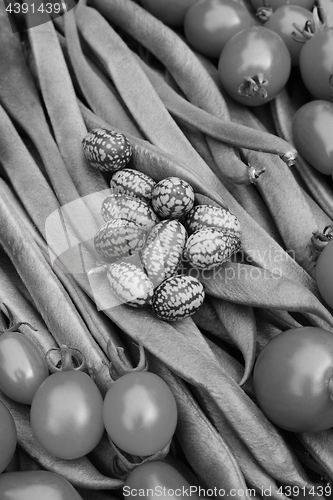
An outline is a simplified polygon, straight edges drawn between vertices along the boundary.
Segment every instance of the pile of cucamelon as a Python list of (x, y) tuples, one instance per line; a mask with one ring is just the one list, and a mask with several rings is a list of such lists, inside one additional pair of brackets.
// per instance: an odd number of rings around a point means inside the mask
[[(329, 423), (309, 428), (280, 426), (262, 411), (254, 366), (266, 346), (292, 329), (310, 328), (333, 333), (333, 318), (329, 292), (316, 281), (316, 266), (325, 277), (324, 253), (332, 239), (333, 193), (332, 178), (322, 174), (295, 149), (292, 128), (295, 113), (310, 97), (295, 67), (285, 87), (268, 103), (254, 109), (232, 99), (222, 86), (216, 60), (193, 49), (180, 27), (169, 27), (143, 7), (144, 2), (129, 0), (80, 0), (64, 15), (38, 19), (38, 12), (7, 14), (4, 2), (0, 4), (0, 290), (1, 313), (0, 358), (0, 447), (0, 494), (26, 488), (35, 480), (52, 486), (64, 499), (119, 500), (150, 485), (142, 480), (154, 473), (171, 488), (193, 486), (193, 496), (272, 497), (276, 499), (330, 497), (333, 477), (333, 434)], [(133, 446), (139, 440), (149, 441), (143, 430), (124, 434), (129, 447), (121, 445), (126, 418), (118, 415), (130, 400), (142, 419), (145, 390), (121, 403), (121, 395), (148, 374), (157, 376), (169, 408), (163, 410), (169, 435), (151, 427), (159, 449)], [(25, 346), (32, 366), (39, 366), (34, 388), (12, 387), (4, 356), (12, 356), (11, 365), (19, 364), (18, 346)], [(89, 388), (89, 438), (69, 444), (80, 426), (75, 420), (81, 391), (70, 391), (75, 386)], [(253, 23), (261, 25), (249, 0), (236, 0), (249, 11)], [(51, 400), (52, 391), (63, 380), (63, 398)], [(52, 438), (44, 429), (54, 427), (59, 434)], [(317, 5), (332, 10), (328, 0)], [(49, 411), (38, 411), (46, 404)]]

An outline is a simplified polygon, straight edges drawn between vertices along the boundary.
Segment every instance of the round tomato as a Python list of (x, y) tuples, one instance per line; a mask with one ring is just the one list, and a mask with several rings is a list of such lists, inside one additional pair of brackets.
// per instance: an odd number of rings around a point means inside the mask
[(270, 420), (283, 429), (294, 432), (314, 432), (328, 429), (333, 426), (333, 333), (316, 327), (302, 327), (289, 330), (280, 334), (268, 343), (258, 356), (254, 369), (253, 378), (253, 387), (258, 405)]
[(43, 382), (36, 392), (31, 405), (31, 426), (36, 437), (41, 444), (48, 452), (56, 457), (66, 459), (72, 459), (81, 457), (93, 450), (101, 439), (104, 429), (102, 413), (103, 409), (103, 399), (98, 388), (91, 378), (86, 373), (79, 371), (69, 371), (65, 372), (58, 372), (51, 375)]
[(299, 62), (300, 71), (304, 84), (312, 95), (317, 99), (321, 99), (331, 101), (333, 92), (333, 82), (331, 78), (333, 74), (333, 28), (329, 28), (317, 33), (303, 45), (300, 53)]
[(219, 77), (224, 88), (235, 100), (245, 105), (254, 106), (265, 104), (275, 97), (284, 87), (289, 77), (291, 69), (291, 58), (286, 45), (278, 34), (262, 26), (252, 26), (234, 35), (225, 45), (220, 56), (218, 66)]
[(298, 151), (314, 168), (326, 175), (332, 174), (333, 168), (333, 143), (332, 139), (333, 121), (333, 103), (322, 100), (315, 100), (307, 103), (300, 107), (295, 114), (292, 125), (293, 140)]
[(181, 27), (183, 24), (186, 12), (190, 7), (199, 0), (181, 0), (183, 1), (175, 0), (141, 0), (141, 5), (149, 12), (157, 18), (166, 24), (172, 27)]
[(16, 449), (17, 441), (17, 435), (15, 423), (10, 413), (4, 404), (0, 401), (0, 463), (0, 474), (4, 471), (9, 464), (13, 457)]
[(40, 385), (48, 376), (49, 372), (45, 358), (34, 344), (29, 339), (19, 332), (5, 332), (0, 337), (0, 390), (8, 397), (17, 402), (30, 405), (37, 389)]
[(315, 0), (251, 0), (251, 3), (255, 9), (265, 6), (266, 3), (268, 3), (270, 8), (271, 7), (274, 11), (278, 8), (283, 5), (291, 5), (289, 4), (297, 5), (301, 6), (306, 9), (312, 9), (313, 6), (315, 2)]
[(133, 500), (139, 496), (143, 497), (146, 500), (156, 500), (159, 498), (168, 498), (169, 500), (184, 499), (189, 497), (197, 500), (200, 498), (194, 490), (190, 491), (190, 485), (180, 473), (169, 464), (159, 461), (151, 461), (138, 466), (131, 471), (126, 480), (123, 490), (123, 495), (130, 500)]
[(173, 395), (167, 384), (158, 376), (150, 372), (133, 372), (124, 375), (117, 379), (110, 387), (105, 397), (103, 411), (105, 429), (112, 440), (121, 450), (134, 455), (145, 456), (155, 453), (168, 444), (174, 434), (177, 422), (177, 406)]
[(333, 309), (333, 240), (326, 245), (326, 246), (320, 255), (317, 261), (316, 266), (316, 282), (320, 293), (327, 304)]
[(233, 35), (246, 28), (252, 26), (252, 20), (247, 9), (233, 0), (200, 0), (187, 11), (184, 22), (184, 33), (190, 45), (203, 54), (211, 57), (218, 58), (224, 45)]
[(263, 26), (274, 31), (279, 34), (286, 44), (290, 53), (292, 64), (297, 66), (299, 63), (299, 54), (304, 44), (294, 39), (292, 35), (295, 30), (293, 23), (295, 23), (303, 28), (307, 22), (313, 20), (313, 15), (309, 10), (297, 5), (283, 5), (274, 11), (274, 13), (270, 16), (268, 20)]
[(82, 498), (72, 485), (64, 478), (57, 474), (46, 471), (39, 470), (35, 471), (24, 471), (4, 473), (0, 475), (0, 498), (4, 500), (82, 500)]

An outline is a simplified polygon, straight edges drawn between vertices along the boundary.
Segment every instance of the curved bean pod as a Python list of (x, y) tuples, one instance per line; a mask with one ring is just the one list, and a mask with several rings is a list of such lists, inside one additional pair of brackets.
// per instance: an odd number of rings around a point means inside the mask
[[(27, 30), (36, 66), (39, 84), (60, 152), (70, 175), (71, 179), (80, 195), (83, 196), (106, 188), (107, 184), (101, 173), (91, 168), (83, 153), (81, 142), (87, 131), (77, 104), (75, 92), (59, 42), (52, 22), (48, 22)], [(52, 52), (52, 59), (49, 58)]]
[[(331, 219), (333, 219), (333, 191), (326, 179), (326, 176), (323, 175), (315, 169), (305, 160), (299, 155), (296, 162), (295, 167), (301, 178), (304, 182), (309, 191), (318, 204)], [(271, 105), (272, 114), (276, 128), (278, 132), (279, 136), (291, 143), (293, 142), (292, 133), (292, 124), (294, 113), (291, 101), (286, 90), (284, 88), (281, 93), (272, 101)]]
[(123, 106), (118, 100), (110, 88), (110, 84), (104, 79), (96, 73), (92, 67), (92, 62), (89, 63), (82, 50), (78, 34), (74, 10), (70, 10), (64, 18), (65, 30), (65, 36), (68, 43), (68, 54), (81, 90), (87, 102), (94, 113), (102, 119), (116, 127), (121, 129), (125, 135), (128, 134), (143, 138), (143, 136), (134, 122), (128, 115)]
[(333, 480), (333, 464), (332, 460), (333, 456), (333, 435), (332, 428), (324, 431), (311, 433), (302, 433), (297, 435), (297, 436), (301, 442), (316, 461), (323, 470), (324, 470), (331, 480)]
[(238, 347), (243, 356), (245, 364), (245, 368), (243, 376), (239, 383), (241, 386), (249, 378), (254, 366), (256, 351), (256, 323), (253, 309), (254, 308), (219, 299), (212, 298), (212, 304), (221, 322), (227, 331), (235, 345)]
[(267, 132), (256, 129), (214, 116), (183, 98), (180, 94), (173, 90), (165, 81), (160, 74), (155, 71), (138, 58), (141, 66), (153, 85), (156, 91), (167, 108), (172, 115), (195, 127), (205, 134), (218, 140), (234, 146), (278, 155), (290, 166), (295, 162), (289, 163), (289, 159), (297, 156), (297, 150), (283, 139)]
[[(176, 400), (178, 412), (178, 420), (177, 424), (176, 435), (183, 451), (187, 459), (199, 478), (211, 488), (222, 488), (228, 491), (235, 487), (236, 492), (246, 491), (246, 484), (242, 473), (232, 453), (222, 437), (216, 431), (205, 416), (182, 380), (177, 377), (154, 357), (148, 356), (149, 369), (164, 379), (170, 388)], [(245, 498), (245, 494), (238, 493), (235, 497), (239, 500)], [(207, 454), (207, 443), (209, 443), (209, 450)], [(201, 458), (205, 456), (204, 460)]]
[(219, 297), (233, 302), (256, 307), (264, 307), (281, 310), (301, 312), (307, 317), (316, 325), (328, 330), (333, 331), (333, 318), (331, 314), (313, 293), (306, 287), (283, 276), (277, 272), (271, 273), (261, 268), (233, 262), (226, 262), (219, 268), (218, 272), (212, 273), (212, 271), (203, 272), (199, 278), (204, 285), (206, 293), (215, 297)]

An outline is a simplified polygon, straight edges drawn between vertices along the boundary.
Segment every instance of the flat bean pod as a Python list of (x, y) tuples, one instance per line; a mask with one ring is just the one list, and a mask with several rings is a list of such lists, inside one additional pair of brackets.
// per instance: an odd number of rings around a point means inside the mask
[(227, 262), (219, 268), (219, 272), (214, 274), (210, 271), (203, 273), (200, 278), (205, 288), (206, 293), (210, 295), (234, 302), (255, 307), (264, 307), (281, 310), (301, 312), (312, 321), (315, 325), (333, 331), (333, 318), (331, 314), (319, 300), (308, 288), (301, 284), (291, 280), (276, 272), (271, 273), (263, 269), (245, 264), (232, 262)]
[(324, 470), (330, 479), (333, 480), (333, 435), (332, 428), (324, 431), (319, 432), (307, 433), (302, 433), (297, 435), (301, 442), (323, 470)]
[(256, 323), (253, 308), (239, 304), (214, 298), (212, 298), (212, 303), (215, 310), (222, 323), (236, 346), (238, 347), (243, 356), (245, 364), (245, 368), (243, 376), (239, 384), (242, 385), (249, 377), (253, 369), (256, 351)]
[(262, 493), (263, 489), (269, 491), (270, 496), (276, 500), (280, 498), (286, 500), (286, 497), (278, 489), (275, 479), (268, 474), (265, 470), (256, 460), (247, 446), (239, 437), (223, 416), (216, 405), (210, 400), (206, 396), (201, 390), (197, 390), (204, 409), (208, 416), (230, 447), (243, 473), (248, 485), (255, 490), (257, 495)]
[(128, 114), (110, 89), (110, 85), (105, 78), (103, 79), (93, 70), (92, 62), (89, 63), (82, 50), (79, 38), (74, 11), (70, 10), (64, 18), (65, 26), (65, 34), (68, 45), (68, 54), (81, 90), (89, 106), (95, 114), (113, 126), (121, 129), (125, 135), (128, 134), (143, 138), (142, 134), (139, 130), (134, 121)]
[[(295, 164), (295, 168), (306, 185), (313, 198), (331, 219), (333, 219), (333, 191), (326, 179), (326, 176), (323, 175), (315, 169), (305, 160), (299, 155)], [(291, 143), (293, 143), (292, 132), (292, 123), (294, 115), (293, 105), (285, 88), (283, 89), (279, 95), (272, 101), (271, 105), (272, 114), (276, 128), (278, 132), (279, 136)]]
[[(78, 106), (74, 89), (60, 45), (53, 25), (50, 21), (28, 30), (28, 34), (37, 70), (38, 79), (45, 104), (61, 155), (77, 191), (82, 196), (104, 189), (108, 186), (101, 173), (91, 168), (84, 155), (81, 145), (82, 138), (87, 131)], [(49, 57), (52, 52), (52, 61)]]
[(194, 105), (181, 96), (166, 83), (162, 76), (140, 60), (141, 66), (152, 83), (156, 91), (167, 108), (172, 115), (197, 128), (202, 132), (211, 137), (236, 147), (247, 148), (253, 150), (275, 154), (283, 158), (294, 155), (296, 157), (297, 153), (294, 147), (293, 147), (283, 139), (270, 133), (239, 124), (232, 121), (217, 117)]
[[(188, 389), (182, 380), (177, 377), (154, 357), (149, 356), (148, 361), (150, 370), (162, 377), (171, 389), (176, 400), (178, 412), (178, 418), (176, 435), (186, 457), (192, 467), (200, 479), (211, 488), (222, 488), (227, 491), (235, 488), (237, 500), (245, 497), (246, 484), (242, 473), (232, 453), (222, 437), (217, 432), (205, 416)], [(209, 448), (207, 453), (207, 443), (209, 443)], [(243, 495), (238, 492), (244, 491)]]

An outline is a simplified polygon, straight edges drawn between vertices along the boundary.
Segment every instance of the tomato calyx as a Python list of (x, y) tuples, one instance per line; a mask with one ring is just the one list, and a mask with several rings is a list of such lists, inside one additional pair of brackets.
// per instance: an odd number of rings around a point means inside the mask
[(315, 259), (319, 258), (318, 257), (327, 245), (329, 242), (333, 240), (333, 226), (329, 225), (330, 226), (326, 226), (322, 232), (318, 231), (314, 231), (312, 234), (311, 240), (314, 256)]
[(245, 97), (251, 98), (257, 95), (261, 95), (263, 99), (267, 98), (268, 94), (265, 88), (269, 83), (267, 79), (265, 79), (263, 73), (258, 73), (253, 76), (246, 76), (243, 81), (243, 83), (239, 86), (238, 93), (239, 94)]
[(270, 18), (273, 13), (273, 8), (267, 5), (266, 6), (260, 7), (257, 10), (255, 14), (259, 19), (261, 22), (265, 23)]
[(312, 14), (313, 14), (313, 20), (306, 21), (303, 27), (296, 23), (292, 24), (296, 31), (292, 31), (291, 35), (294, 40), (298, 42), (304, 43), (310, 39), (316, 34), (322, 31), (327, 28), (326, 16), (324, 8), (319, 7), (314, 7)]
[(110, 338), (107, 344), (107, 353), (110, 360), (110, 365), (109, 369), (110, 375), (113, 381), (117, 380), (120, 377), (127, 373), (136, 372), (143, 372), (148, 371), (148, 366), (143, 345), (140, 343), (138, 344), (139, 352), (139, 360), (137, 366), (133, 367), (126, 354), (123, 347), (116, 346)]
[(47, 351), (45, 356), (48, 367), (51, 373), (71, 371), (80, 371), (87, 372), (87, 365), (84, 357), (80, 350), (73, 348), (64, 344), (57, 348), (52, 348)]
[(171, 440), (164, 446), (164, 448), (153, 454), (145, 457), (141, 457), (127, 453), (118, 448), (108, 435), (109, 442), (115, 454), (111, 466), (113, 475), (120, 479), (126, 479), (128, 475), (134, 468), (147, 462), (162, 460), (167, 456), (170, 450)]

